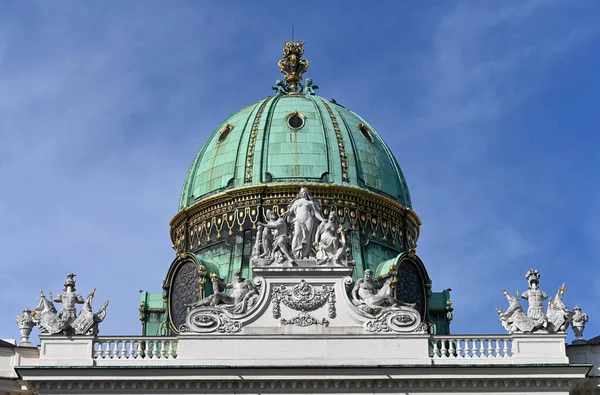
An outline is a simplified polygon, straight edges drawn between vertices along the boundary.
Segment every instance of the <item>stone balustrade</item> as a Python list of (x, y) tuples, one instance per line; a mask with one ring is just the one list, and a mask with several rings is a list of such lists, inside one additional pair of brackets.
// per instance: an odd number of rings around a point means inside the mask
[(433, 360), (434, 364), (454, 364), (480, 362), (488, 364), (493, 364), (512, 363), (513, 351), (513, 342), (511, 336), (469, 335), (455, 335), (453, 336), (432, 336), (430, 342), (430, 354)]
[(122, 360), (175, 359), (177, 356), (177, 350), (178, 340), (174, 337), (150, 337), (138, 336), (132, 337), (104, 336), (95, 338), (93, 348), (93, 359), (100, 360)]
[[(457, 366), (479, 364), (491, 365), (522, 364), (562, 364), (570, 362), (566, 355), (565, 334), (545, 334), (429, 336), (424, 334), (412, 334), (400, 336), (363, 335), (351, 336), (347, 339), (336, 336), (282, 336), (206, 335), (188, 335), (176, 337), (114, 336), (79, 336), (75, 337), (57, 336), (41, 336), (39, 366), (128, 366), (197, 365), (200, 357), (206, 363), (233, 366), (271, 366), (277, 362), (295, 364), (305, 353), (308, 359), (304, 363), (308, 366), (334, 366), (338, 364), (351, 365), (364, 363), (364, 356), (352, 357), (354, 350), (368, 349), (382, 351), (370, 354), (372, 361), (389, 365), (453, 365)], [(214, 348), (210, 358), (206, 358), (205, 349)], [(391, 348), (403, 351), (391, 354), (384, 351)]]

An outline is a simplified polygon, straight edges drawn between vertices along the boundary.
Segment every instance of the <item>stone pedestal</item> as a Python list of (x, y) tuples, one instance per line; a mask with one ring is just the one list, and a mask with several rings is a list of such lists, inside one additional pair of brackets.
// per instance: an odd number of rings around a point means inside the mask
[(41, 346), (40, 347), (40, 353), (39, 366), (94, 366), (93, 355), (93, 348), (94, 336), (72, 336), (50, 335), (40, 335)]
[(536, 364), (569, 364), (569, 359), (566, 355), (565, 333), (551, 334), (538, 332), (530, 334), (513, 334), (513, 359), (515, 364), (525, 364), (529, 363)]

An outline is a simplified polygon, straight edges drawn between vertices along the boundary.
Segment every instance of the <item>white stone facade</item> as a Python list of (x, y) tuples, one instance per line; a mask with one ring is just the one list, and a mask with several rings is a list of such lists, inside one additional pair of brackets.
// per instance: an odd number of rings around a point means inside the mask
[[(410, 305), (377, 303), (388, 300), (386, 296), (371, 301), (367, 310), (361, 310), (361, 300), (352, 299), (357, 287), (351, 288), (351, 267), (271, 267), (255, 268), (252, 284), (240, 276), (231, 287), (241, 289), (238, 300), (212, 298), (213, 303), (189, 307), (185, 327), (178, 336), (167, 337), (48, 334), (40, 336), (41, 343), (38, 348), (5, 344), (0, 350), (0, 394), (264, 394), (305, 393), (472, 394), (479, 393), (576, 394), (593, 393), (597, 388), (597, 378), (587, 376), (592, 363), (598, 365), (600, 354), (593, 345), (572, 346), (567, 354), (564, 332), (554, 333), (543, 331), (497, 335), (430, 335), (419, 314)], [(371, 291), (361, 294), (368, 299)]]
[(569, 347), (570, 360), (566, 357), (564, 335), (433, 336), (421, 334), (407, 335), (359, 336), (319, 335), (248, 336), (239, 334), (226, 336), (210, 335), (181, 335), (177, 337), (150, 338), (146, 337), (42, 336), (40, 348), (22, 347), (0, 348), (1, 394), (160, 394), (239, 393), (252, 394), (303, 393), (383, 393), (414, 394), (445, 393), (584, 394), (597, 392), (597, 378), (585, 378), (591, 366), (586, 364), (600, 354), (593, 346)]

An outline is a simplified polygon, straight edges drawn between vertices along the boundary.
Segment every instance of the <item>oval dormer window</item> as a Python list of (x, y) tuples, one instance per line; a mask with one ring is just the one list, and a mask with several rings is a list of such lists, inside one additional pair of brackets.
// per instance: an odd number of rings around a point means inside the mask
[(302, 114), (301, 114), (297, 111), (290, 114), (286, 117), (287, 119), (287, 123), (290, 128), (294, 130), (298, 130), (302, 128), (304, 126), (306, 117)]
[(220, 143), (224, 141), (230, 133), (233, 128), (233, 125), (231, 124), (227, 124), (219, 131), (219, 135), (217, 141), (217, 143)]
[(371, 132), (369, 128), (365, 125), (361, 123), (358, 126), (359, 129), (362, 134), (368, 141), (372, 143), (373, 141), (373, 137)]

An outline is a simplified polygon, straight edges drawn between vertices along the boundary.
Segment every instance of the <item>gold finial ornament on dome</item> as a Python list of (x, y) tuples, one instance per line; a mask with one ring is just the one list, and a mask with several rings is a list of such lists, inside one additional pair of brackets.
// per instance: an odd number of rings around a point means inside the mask
[(285, 43), (283, 51), (283, 58), (278, 63), (281, 72), (285, 75), (285, 79), (292, 92), (297, 92), (298, 83), (302, 80), (302, 75), (307, 71), (309, 64), (308, 60), (305, 59), (301, 59), (304, 52), (303, 48), (304, 42), (298, 41), (289, 41)]

